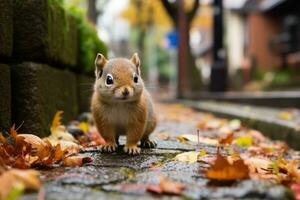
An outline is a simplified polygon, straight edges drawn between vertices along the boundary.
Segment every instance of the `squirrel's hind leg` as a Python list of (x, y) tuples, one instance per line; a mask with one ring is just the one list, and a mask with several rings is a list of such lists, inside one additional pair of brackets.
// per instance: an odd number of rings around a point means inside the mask
[(147, 137), (143, 137), (141, 140), (141, 147), (144, 148), (154, 148), (158, 145), (157, 144), (154, 140), (150, 140), (149, 137), (150, 136), (145, 136)]
[(144, 148), (154, 148), (158, 145), (157, 144), (154, 140), (150, 140), (149, 137), (149, 136), (154, 130), (156, 126), (156, 117), (154, 116), (150, 122), (148, 122), (145, 132), (141, 140), (141, 147)]

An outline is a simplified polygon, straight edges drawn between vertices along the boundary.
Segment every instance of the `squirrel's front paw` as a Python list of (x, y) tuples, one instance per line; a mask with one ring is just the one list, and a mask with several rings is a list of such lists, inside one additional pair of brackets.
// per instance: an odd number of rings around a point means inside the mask
[(106, 143), (108, 144), (101, 145), (100, 148), (101, 152), (112, 152), (116, 151), (117, 145), (116, 143)]
[(124, 152), (129, 154), (136, 155), (134, 154), (138, 154), (142, 151), (141, 150), (138, 146), (137, 148), (137, 145), (130, 145), (132, 146), (125, 145), (124, 148)]

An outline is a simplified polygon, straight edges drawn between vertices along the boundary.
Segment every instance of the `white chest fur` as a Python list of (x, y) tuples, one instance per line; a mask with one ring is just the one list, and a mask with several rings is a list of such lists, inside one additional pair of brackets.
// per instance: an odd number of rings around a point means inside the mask
[(103, 110), (102, 117), (104, 118), (110, 123), (116, 125), (114, 126), (122, 127), (127, 126), (133, 113), (132, 106), (128, 105), (125, 103), (116, 103), (116, 104), (105, 106), (104, 105)]

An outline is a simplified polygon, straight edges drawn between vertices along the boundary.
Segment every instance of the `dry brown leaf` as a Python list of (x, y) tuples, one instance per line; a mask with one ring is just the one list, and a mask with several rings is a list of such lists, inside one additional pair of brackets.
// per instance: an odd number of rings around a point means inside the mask
[(39, 189), (41, 185), (41, 183), (38, 178), (39, 174), (39, 172), (35, 170), (26, 170), (12, 169), (3, 173), (0, 177), (0, 199), (5, 199), (8, 194), (14, 189), (22, 189), (20, 190), (26, 189), (31, 190), (35, 190), (35, 191)]
[(261, 143), (266, 141), (266, 137), (260, 132), (256, 130), (249, 130), (246, 134), (250, 135), (256, 142)]
[(220, 154), (218, 150), (217, 153), (215, 161), (213, 165), (211, 165), (209, 169), (205, 172), (205, 176), (210, 179), (216, 180), (227, 181), (231, 181), (236, 180), (245, 179), (249, 177), (249, 170), (247, 165), (245, 165), (244, 161), (241, 159), (236, 160), (231, 164), (229, 163), (227, 159)]
[(10, 130), (10, 135), (6, 138), (3, 139), (3, 143), (0, 143), (0, 154), (2, 165), (6, 165), (22, 169), (26, 169), (30, 167), (30, 163), (26, 160), (26, 155), (31, 153), (33, 150), (31, 146), (31, 144), (27, 143), (23, 137), (18, 137), (17, 132), (14, 125), (13, 125)]
[(64, 166), (69, 166), (67, 167), (74, 166), (82, 166), (83, 164), (92, 162), (92, 158), (87, 156), (72, 156), (64, 158), (63, 163)]
[(234, 133), (233, 132), (226, 135), (226, 136), (219, 139), (219, 144), (231, 144), (233, 142), (234, 138)]
[(249, 158), (243, 158), (247, 166), (248, 164), (249, 170), (250, 168), (251, 173), (256, 173), (263, 174), (270, 173), (271, 169), (272, 161), (268, 160), (270, 159), (263, 158), (251, 157)]
[(41, 138), (35, 135), (29, 134), (18, 134), (17, 138), (18, 137), (23, 137), (25, 142), (29, 143), (30, 145), (31, 143), (32, 148), (35, 148), (37, 152), (39, 152), (43, 150), (45, 148), (46, 144)]
[(185, 185), (181, 183), (170, 180), (163, 176), (160, 176), (159, 179), (159, 185), (150, 185), (146, 188), (148, 191), (160, 194), (181, 195), (184, 189), (185, 189)]

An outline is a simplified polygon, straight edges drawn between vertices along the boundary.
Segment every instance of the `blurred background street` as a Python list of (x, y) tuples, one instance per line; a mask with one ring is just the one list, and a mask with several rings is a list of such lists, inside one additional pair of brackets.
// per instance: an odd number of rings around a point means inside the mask
[[(31, 190), (20, 199), (134, 199), (138, 198), (153, 199), (160, 197), (164, 199), (300, 199), (300, 93), (300, 0), (0, 0), (0, 199), (12, 200)], [(114, 154), (104, 154), (98, 146), (106, 143), (97, 129), (90, 114), (90, 105), (95, 79), (95, 59), (98, 52), (107, 58), (124, 57), (129, 59), (136, 51), (141, 61), (141, 73), (146, 87), (154, 97), (160, 122), (152, 137), (159, 143), (156, 149), (143, 149), (140, 155), (128, 156), (121, 150), (125, 138), (121, 138), (121, 145)]]

